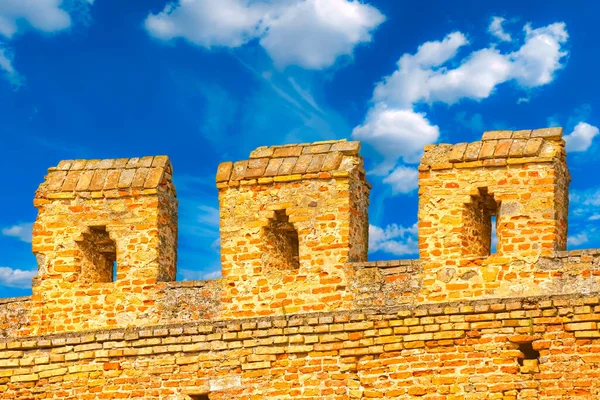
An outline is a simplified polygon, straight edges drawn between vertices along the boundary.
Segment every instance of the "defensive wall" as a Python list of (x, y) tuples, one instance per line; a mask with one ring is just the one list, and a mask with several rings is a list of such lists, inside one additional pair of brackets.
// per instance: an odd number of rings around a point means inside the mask
[(0, 299), (0, 399), (353, 399), (357, 398), (422, 399), (600, 399), (600, 250), (566, 251), (569, 174), (561, 128), (485, 132), (480, 142), (426, 146), (419, 168), (419, 260), (367, 261), (369, 189), (358, 142), (336, 141), (258, 148), (244, 161), (221, 163), (215, 176), (219, 192), (222, 278), (216, 280), (176, 282), (177, 248), (177, 198), (169, 159), (163, 156), (109, 160), (67, 160), (50, 169), (33, 200), (39, 214), (33, 227), (32, 248), (39, 264), (30, 297)]

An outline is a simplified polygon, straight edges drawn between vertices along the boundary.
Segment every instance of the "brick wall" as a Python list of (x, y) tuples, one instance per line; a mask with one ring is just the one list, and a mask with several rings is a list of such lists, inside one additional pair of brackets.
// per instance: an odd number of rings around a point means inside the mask
[(581, 295), (447, 303), (432, 305), (369, 308), (360, 310), (197, 323), (31, 337), (0, 343), (0, 399), (56, 398), (67, 399), (137, 398), (156, 399), (190, 399), (192, 395), (210, 393), (210, 399), (293, 399), (412, 398), (435, 399), (592, 399), (600, 397), (600, 332), (597, 322), (600, 318), (600, 301), (598, 297)]

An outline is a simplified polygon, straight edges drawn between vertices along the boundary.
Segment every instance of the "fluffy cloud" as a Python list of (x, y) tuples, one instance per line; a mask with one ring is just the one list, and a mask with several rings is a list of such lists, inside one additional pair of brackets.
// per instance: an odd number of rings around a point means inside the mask
[[(457, 50), (469, 42), (461, 32), (453, 32), (441, 41), (429, 42), (422, 44), (414, 55), (404, 54), (397, 63), (398, 69), (378, 83), (374, 91), (373, 100), (376, 104), (383, 104), (395, 108), (410, 108), (419, 101), (428, 100), (431, 90), (431, 81), (437, 76), (442, 76), (446, 70), (437, 68), (456, 56)], [(439, 81), (436, 85), (440, 85)]]
[(168, 40), (179, 37), (183, 37), (192, 43), (209, 48), (215, 46), (237, 47), (244, 44), (263, 32), (262, 20), (266, 15), (268, 9), (265, 4), (258, 3), (253, 6), (246, 2), (239, 0), (222, 0), (217, 2), (210, 0), (184, 0), (177, 3), (168, 3), (163, 11), (156, 15), (150, 14), (145, 21), (145, 26), (150, 34), (161, 40)]
[(14, 237), (22, 241), (27, 243), (31, 243), (32, 239), (32, 223), (23, 223), (1, 229), (0, 233), (4, 236)]
[(31, 287), (31, 279), (36, 275), (37, 271), (30, 271), (26, 270), (14, 269), (7, 267), (0, 267), (0, 286), (3, 286), (17, 288), (27, 288)]
[(566, 149), (570, 152), (579, 152), (586, 151), (592, 144), (593, 140), (600, 132), (600, 131), (597, 127), (584, 122), (579, 122), (574, 129), (570, 134), (565, 136), (564, 138), (566, 142)]
[(554, 73), (563, 67), (562, 60), (569, 54), (563, 47), (569, 37), (564, 23), (555, 23), (544, 27), (533, 30), (529, 24), (524, 27), (526, 38), (524, 45), (517, 51), (508, 55), (508, 58), (511, 62), (511, 72), (510, 77), (526, 88), (531, 88), (544, 85), (550, 83), (554, 78)]
[[(455, 60), (460, 49), (471, 44), (462, 32), (452, 32), (442, 40), (422, 43), (415, 54), (405, 54), (400, 57), (395, 71), (377, 84), (372, 97), (372, 107), (368, 112), (363, 123), (353, 130), (353, 137), (367, 142), (383, 155), (387, 171), (391, 171), (390, 165), (401, 159), (407, 163), (418, 162), (424, 145), (437, 141), (440, 129), (430, 122), (422, 112), (417, 112), (415, 107), (439, 102), (451, 105), (465, 99), (480, 101), (489, 97), (500, 84), (511, 81), (525, 89), (535, 88), (549, 83), (554, 79), (554, 73), (563, 66), (562, 61), (567, 54), (563, 47), (568, 39), (565, 23), (555, 23), (538, 29), (532, 29), (529, 24), (524, 27), (524, 41), (516, 51), (504, 53), (492, 46), (471, 52), (461, 60)], [(392, 184), (396, 181), (390, 175), (386, 180)]]
[(279, 17), (269, 22), (267, 34), (259, 41), (272, 57), (276, 64), (282, 66), (295, 64), (310, 69), (321, 69), (332, 65), (339, 56), (351, 55), (355, 46), (360, 43), (367, 43), (371, 41), (371, 32), (384, 21), (384, 16), (375, 8), (357, 1), (337, 0), (307, 0), (295, 4), (284, 10)]
[(529, 88), (540, 86), (551, 82), (555, 72), (562, 67), (561, 60), (567, 53), (561, 50), (568, 37), (564, 23), (557, 23), (538, 29), (531, 29), (529, 25), (525, 26), (526, 37), (523, 45), (515, 52), (504, 54), (492, 47), (475, 51), (466, 57), (457, 68), (451, 69), (442, 66), (454, 58), (459, 48), (469, 44), (465, 36), (459, 32), (451, 33), (440, 42), (428, 42), (420, 46), (415, 55), (404, 54), (398, 62), (398, 69), (390, 76), (385, 78), (376, 87), (373, 98), (374, 102), (383, 102), (395, 107), (409, 107), (420, 102), (430, 103), (437, 102), (452, 104), (462, 99), (482, 100), (490, 96), (498, 85), (512, 79), (517, 81), (522, 87)]
[(369, 252), (381, 251), (398, 256), (418, 254), (417, 225), (416, 223), (409, 227), (400, 226), (393, 224), (383, 228), (372, 225), (369, 225)]
[(176, 3), (169, 3), (162, 12), (147, 17), (145, 24), (147, 31), (153, 36), (162, 40), (170, 40), (176, 38), (183, 38), (194, 44), (208, 48), (216, 46), (239, 47), (254, 39), (258, 40), (278, 66), (297, 65), (310, 69), (319, 69), (331, 66), (339, 56), (350, 55), (357, 44), (371, 42), (371, 32), (384, 21), (384, 17), (376, 8), (355, 0), (291, 0), (267, 2), (252, 2), (248, 0), (180, 0)]
[(418, 113), (410, 109), (388, 108), (385, 103), (380, 103), (378, 107), (371, 109), (364, 124), (355, 128), (352, 135), (356, 139), (370, 143), (375, 149), (387, 159), (395, 160), (402, 157), (406, 162), (417, 162), (424, 145), (436, 141), (440, 135), (438, 126), (431, 125), (424, 113)]
[(505, 21), (505, 19), (501, 17), (493, 16), (490, 24), (488, 28), (488, 32), (492, 35), (498, 39), (502, 41), (511, 41), (511, 35), (504, 31), (502, 25)]

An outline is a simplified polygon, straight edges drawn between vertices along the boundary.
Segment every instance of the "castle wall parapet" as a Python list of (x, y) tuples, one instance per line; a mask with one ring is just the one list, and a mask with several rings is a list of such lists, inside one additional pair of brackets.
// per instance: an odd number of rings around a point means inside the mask
[(0, 399), (77, 398), (131, 398), (180, 400), (321, 398), (335, 400), (370, 398), (443, 398), (451, 400), (600, 398), (600, 358), (600, 249), (566, 251), (569, 174), (561, 128), (520, 131), (489, 131), (478, 142), (427, 146), (419, 168), (419, 260), (367, 261), (369, 190), (358, 142), (334, 141), (258, 148), (245, 160), (220, 164), (215, 179), (219, 191), (222, 279), (176, 282), (177, 200), (169, 159), (163, 156), (109, 160), (70, 160), (50, 169), (34, 200), (39, 213), (33, 228), (32, 246), (39, 265), (31, 297), (0, 299)]

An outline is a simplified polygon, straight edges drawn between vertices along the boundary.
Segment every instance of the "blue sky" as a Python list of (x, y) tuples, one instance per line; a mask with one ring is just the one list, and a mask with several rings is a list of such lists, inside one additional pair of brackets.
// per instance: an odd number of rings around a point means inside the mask
[(600, 80), (595, 78), (600, 60), (600, 34), (597, 28), (600, 3), (592, 1), (503, 2), (459, 1), (401, 2), (394, 0), (178, 0), (172, 3), (164, 0), (0, 0), (0, 130), (2, 137), (0, 165), (5, 174), (5, 188), (0, 200), (0, 297), (27, 295), (36, 267), (30, 244), (31, 224), (37, 215), (31, 199), (46, 170), (62, 159), (127, 157), (166, 154), (172, 158), (180, 203), (179, 279), (204, 279), (218, 276), (218, 207), (214, 176), (218, 162), (245, 158), (257, 146), (342, 138), (361, 139), (372, 186), (370, 213), (371, 233), (370, 259), (416, 258), (416, 167), (422, 147), (428, 143), (474, 141), (486, 130), (563, 126), (568, 139), (569, 165), (572, 172), (569, 249), (600, 247), (600, 177), (595, 172), (600, 166), (600, 116)]

